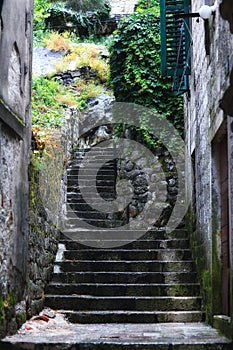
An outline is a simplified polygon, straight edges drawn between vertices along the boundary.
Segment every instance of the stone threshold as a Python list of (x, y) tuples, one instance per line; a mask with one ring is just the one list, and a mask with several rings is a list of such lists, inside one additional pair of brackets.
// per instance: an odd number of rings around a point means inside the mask
[(232, 343), (226, 338), (220, 335), (217, 330), (204, 323), (169, 323), (147, 324), (74, 324), (70, 323), (65, 319), (63, 314), (55, 311), (56, 317), (46, 322), (42, 320), (36, 320), (32, 319), (26, 322), (16, 334), (5, 338), (0, 341), (0, 350), (21, 350), (25, 349), (30, 350), (73, 350), (77, 349), (82, 350), (102, 349), (106, 350), (117, 349), (121, 350), (125, 349), (156, 350), (203, 350), (208, 348), (208, 350), (228, 350), (233, 349)]

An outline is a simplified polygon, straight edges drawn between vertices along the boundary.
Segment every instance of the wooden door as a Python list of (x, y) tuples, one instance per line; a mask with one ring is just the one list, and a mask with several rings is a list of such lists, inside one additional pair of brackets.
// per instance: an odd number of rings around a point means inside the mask
[(222, 140), (219, 145), (219, 151), (220, 167), (219, 166), (220, 173), (220, 180), (221, 202), (221, 252), (222, 286), (222, 311), (224, 315), (229, 315), (230, 311), (230, 295), (229, 290), (230, 286), (229, 269), (229, 203), (228, 192), (229, 188), (228, 181), (228, 156), (227, 137), (225, 136)]

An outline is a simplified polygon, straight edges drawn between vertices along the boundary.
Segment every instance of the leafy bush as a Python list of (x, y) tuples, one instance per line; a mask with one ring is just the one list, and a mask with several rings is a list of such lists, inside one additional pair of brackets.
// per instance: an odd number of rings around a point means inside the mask
[(65, 6), (75, 11), (83, 11), (81, 12), (93, 11), (103, 9), (110, 6), (109, 1), (103, 0), (84, 0), (80, 1), (74, 0), (68, 0)]
[(144, 10), (153, 9), (160, 9), (158, 8), (159, 4), (159, 0), (138, 0), (136, 4), (136, 11), (139, 12), (143, 12)]
[(110, 14), (111, 8), (107, 2), (103, 8), (98, 8), (93, 11), (87, 12), (80, 11), (76, 11), (70, 8), (66, 8), (64, 4), (60, 3), (57, 3), (47, 9), (46, 28), (56, 30), (60, 32), (67, 31), (75, 31), (78, 36), (88, 36), (92, 34), (102, 34), (103, 29), (106, 25), (106, 21), (110, 18)]
[(60, 127), (63, 123), (65, 115), (65, 107), (75, 107), (82, 110), (88, 106), (88, 101), (104, 92), (104, 88), (91, 82), (87, 83), (81, 80), (78, 81), (69, 87), (65, 87), (55, 80), (46, 77), (33, 78), (32, 91), (32, 123), (34, 127), (49, 129)]
[(100, 83), (106, 83), (109, 78), (109, 66), (106, 61), (99, 57), (99, 52), (105, 48), (99, 45), (83, 43), (81, 44), (70, 45), (70, 53), (63, 58), (59, 63), (55, 65), (57, 72), (60, 72), (68, 70), (74, 70), (82, 67), (87, 66), (94, 70)]
[(35, 41), (37, 45), (43, 37), (46, 25), (45, 22), (46, 18), (50, 16), (49, 15), (46, 11), (51, 5), (50, 1), (44, 0), (34, 0), (34, 41)]
[(69, 38), (69, 34), (67, 33), (63, 33), (63, 35), (55, 31), (54, 31), (47, 33), (43, 39), (43, 41), (48, 49), (52, 50), (53, 51), (63, 51), (70, 50), (71, 44)]
[(110, 78), (117, 101), (122, 102), (133, 102), (153, 109), (171, 121), (176, 128), (182, 133), (183, 129), (183, 107), (182, 98), (174, 96), (172, 90), (172, 82), (170, 78), (162, 77), (160, 71), (160, 34), (159, 25), (160, 27), (159, 17), (153, 13), (146, 11), (141, 13), (136, 13), (127, 17), (124, 21), (121, 22), (112, 43), (110, 50)]
[(46, 128), (52, 128), (57, 127), (62, 125), (63, 119), (63, 105), (57, 102), (58, 97), (62, 95), (63, 92), (60, 84), (54, 80), (43, 77), (33, 79), (32, 90), (32, 120), (33, 126), (42, 126)]
[(45, 12), (48, 7), (49, 9), (50, 4), (51, 3), (45, 0), (34, 0), (34, 31), (41, 30), (41, 29), (43, 30), (45, 26), (45, 18), (49, 15)]

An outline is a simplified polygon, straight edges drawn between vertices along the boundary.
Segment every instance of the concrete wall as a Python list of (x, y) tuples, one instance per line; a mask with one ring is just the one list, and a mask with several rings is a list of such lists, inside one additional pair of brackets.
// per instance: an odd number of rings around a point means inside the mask
[(27, 272), (28, 208), (28, 169), (30, 154), (30, 134), (31, 118), (30, 111), (31, 89), (31, 53), (33, 0), (0, 0), (0, 7), (0, 124), (0, 335), (14, 332), (25, 316), (25, 300)]
[[(221, 157), (218, 145), (225, 137), (228, 141), (229, 145), (228, 159), (229, 171), (229, 218), (231, 217), (232, 199), (233, 194), (231, 186), (232, 168), (232, 129), (226, 109), (223, 111), (224, 94), (229, 90), (231, 70), (233, 65), (233, 36), (230, 32), (229, 23), (222, 18), (218, 7), (216, 12), (209, 21), (209, 32), (210, 38), (209, 53), (207, 55), (205, 43), (206, 34), (203, 20), (192, 19), (192, 37), (193, 41), (192, 52), (192, 73), (190, 77), (190, 95), (185, 95), (185, 118), (186, 140), (186, 152), (193, 156), (194, 172), (194, 180), (189, 172), (189, 182), (194, 181), (193, 204), (193, 210), (196, 216), (196, 224), (191, 237), (195, 259), (198, 267), (204, 301), (204, 307), (207, 313), (207, 320), (213, 323), (214, 315), (222, 314), (221, 278), (222, 280), (221, 259), (222, 250), (221, 243), (221, 226), (222, 216), (221, 212), (220, 181), (222, 170), (219, 166)], [(192, 12), (197, 12), (203, 4), (203, 0), (192, 0)], [(205, 1), (209, 5), (213, 5), (213, 1)], [(231, 95), (231, 104), (232, 106), (233, 95)]]

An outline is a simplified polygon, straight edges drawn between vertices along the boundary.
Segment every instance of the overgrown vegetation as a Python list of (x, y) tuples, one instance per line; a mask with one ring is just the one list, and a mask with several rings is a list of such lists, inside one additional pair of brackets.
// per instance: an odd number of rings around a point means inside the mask
[(71, 49), (71, 45), (70, 34), (67, 32), (63, 33), (63, 35), (55, 31), (51, 31), (51, 32), (46, 33), (43, 39), (43, 41), (46, 47), (51, 50), (56, 52), (61, 51), (68, 51)]
[(75, 11), (87, 12), (88, 11), (102, 10), (110, 7), (109, 1), (107, 0), (84, 0), (80, 1), (74, 0), (67, 0), (66, 3), (66, 7), (69, 8), (70, 8)]
[[(182, 97), (174, 97), (172, 90), (172, 84), (171, 79), (162, 77), (160, 71), (160, 45), (159, 22), (159, 17), (149, 11), (143, 10), (140, 6), (140, 12), (131, 15), (121, 22), (113, 40), (110, 50), (110, 77), (116, 99), (120, 102), (133, 102), (152, 109), (166, 118), (171, 121), (176, 128), (182, 135), (183, 129), (183, 106)], [(159, 8), (155, 7), (154, 11)]]
[(48, 16), (49, 18), (49, 13), (48, 15), (47, 10), (51, 4), (50, 1), (44, 0), (34, 0), (34, 22), (33, 35), (34, 45), (38, 45), (42, 42), (41, 41), (45, 34), (45, 28), (46, 26), (45, 21)]
[(148, 11), (153, 12), (158, 14), (159, 10), (159, 0), (138, 0), (136, 6), (136, 12), (144, 12), (145, 10)]
[(106, 23), (110, 18), (111, 7), (108, 0), (84, 0), (80, 1), (72, 0), (61, 1), (53, 0), (48, 1), (44, 0), (35, 0), (34, 5), (34, 42), (38, 45), (41, 41), (45, 33), (51, 30), (62, 32), (67, 31), (75, 33), (79, 37), (87, 37), (91, 35), (96, 35), (101, 34), (106, 27)]
[[(56, 64), (57, 73), (84, 67), (90, 67), (96, 74), (96, 81), (87, 81), (80, 79), (67, 88), (63, 86), (53, 78), (43, 77), (33, 79), (33, 124), (38, 127), (55, 128), (61, 126), (64, 116), (65, 107), (75, 106), (81, 110), (87, 107), (88, 99), (95, 97), (106, 89), (106, 85), (111, 84), (117, 101), (124, 102), (133, 102), (150, 108), (152, 112), (170, 120), (182, 135), (183, 129), (183, 106), (182, 97), (173, 96), (171, 79), (162, 77), (160, 73), (160, 46), (159, 23), (159, 13), (158, 0), (138, 0), (135, 13), (122, 20), (114, 36), (110, 46), (110, 73), (108, 62), (99, 58), (99, 48), (93, 44), (80, 44), (80, 39), (73, 31), (66, 31), (62, 33), (55, 31), (44, 32), (43, 42), (50, 50), (57, 51), (63, 50), (67, 53), (60, 62)], [(80, 2), (72, 0), (62, 1), (53, 1), (35, 0), (36, 8), (35, 16), (39, 15), (40, 25), (45, 29), (45, 23), (51, 10), (65, 12), (77, 16), (83, 16), (87, 10), (98, 11), (102, 8), (110, 10), (108, 2), (103, 0), (92, 1), (88, 0)], [(155, 141), (147, 130), (148, 122), (143, 115), (140, 131), (131, 130), (132, 134), (140, 135), (147, 146), (153, 147)], [(66, 23), (69, 18), (65, 16)], [(36, 21), (39, 26), (39, 20)]]
[(106, 6), (105, 8), (96, 10), (91, 12), (84, 12), (78, 11), (78, 12), (68, 8), (61, 4), (57, 4), (50, 7), (46, 12), (50, 15), (45, 19), (47, 29), (57, 30), (57, 31), (61, 32), (69, 30), (76, 33), (80, 37), (86, 37), (92, 34), (101, 34), (105, 31), (103, 29), (106, 23), (110, 16), (110, 6)]
[(32, 94), (32, 117), (33, 125), (37, 127), (53, 128), (60, 127), (63, 123), (66, 107), (75, 107), (82, 110), (88, 106), (88, 101), (106, 91), (106, 83), (108, 86), (109, 71), (109, 67), (105, 60), (99, 58), (99, 52), (104, 47), (93, 44), (72, 44), (66, 33), (62, 34), (51, 32), (44, 40), (48, 47), (52, 50), (56, 51), (68, 49), (70, 54), (65, 55), (61, 61), (56, 64), (57, 73), (69, 70), (74, 70), (83, 67), (90, 67), (95, 73), (95, 80), (91, 80), (87, 81), (83, 79), (79, 79), (67, 87), (58, 82), (55, 77), (43, 76), (37, 78), (33, 77)]

